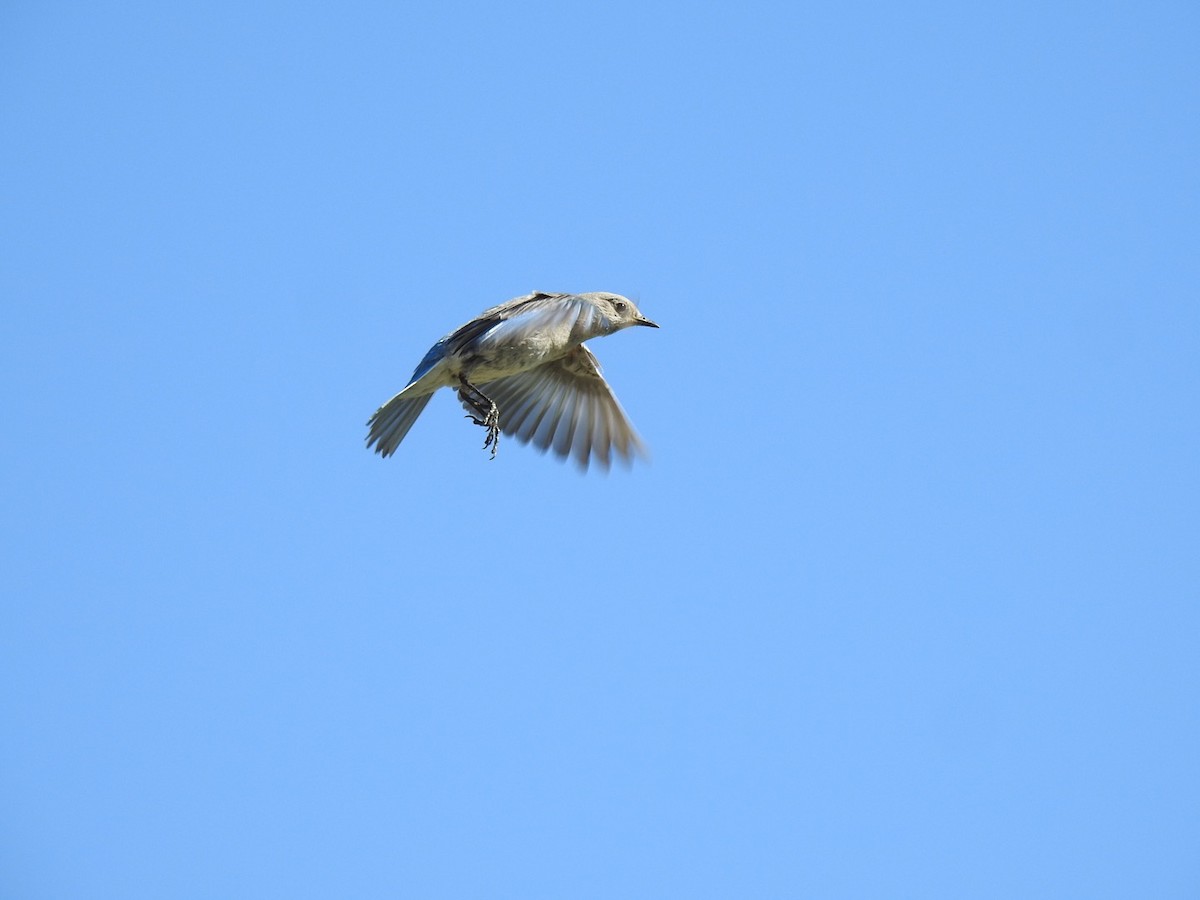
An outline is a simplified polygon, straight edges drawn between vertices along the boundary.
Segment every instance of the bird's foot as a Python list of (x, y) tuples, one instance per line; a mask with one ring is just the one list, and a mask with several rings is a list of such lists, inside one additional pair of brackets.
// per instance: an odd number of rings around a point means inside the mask
[(499, 418), (499, 410), (495, 403), (490, 401), (490, 406), (486, 412), (482, 412), (482, 418), (472, 414), (466, 416), (476, 424), (486, 428), (487, 432), (483, 446), (483, 450), (491, 447), (491, 459), (495, 459), (500, 435)]
[(470, 410), (466, 418), (471, 419), (474, 423), (487, 429), (483, 450), (491, 446), (491, 458), (495, 459), (500, 433), (498, 405), (464, 378), (460, 378), (459, 397)]

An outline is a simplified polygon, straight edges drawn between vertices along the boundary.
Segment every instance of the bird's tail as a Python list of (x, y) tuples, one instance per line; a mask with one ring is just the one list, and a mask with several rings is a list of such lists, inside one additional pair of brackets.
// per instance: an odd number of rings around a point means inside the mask
[(367, 447), (375, 446), (376, 451), (384, 457), (392, 455), (431, 398), (433, 394), (407, 395), (402, 391), (378, 409), (368, 422), (370, 429), (367, 441)]

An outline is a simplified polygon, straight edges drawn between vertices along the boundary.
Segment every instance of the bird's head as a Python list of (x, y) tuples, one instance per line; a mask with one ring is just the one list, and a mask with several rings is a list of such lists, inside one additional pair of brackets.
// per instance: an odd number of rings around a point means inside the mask
[(659, 328), (658, 325), (641, 314), (634, 302), (623, 296), (617, 294), (601, 292), (585, 295), (612, 326), (613, 331), (637, 325)]

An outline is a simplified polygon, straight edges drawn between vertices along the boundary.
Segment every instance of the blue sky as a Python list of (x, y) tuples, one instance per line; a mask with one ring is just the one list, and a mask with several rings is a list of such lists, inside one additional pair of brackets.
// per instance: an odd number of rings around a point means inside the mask
[[(1200, 888), (1200, 415), (1200, 68), (1195, 4), (673, 4), (100, 4), (7, 4), (0, 16), (0, 249), (3, 533), (0, 543), (0, 895), (16, 897), (1195, 897)], [(509, 440), (491, 462), (451, 396), (437, 397), (391, 460), (364, 450), (366, 417), (405, 382), (430, 343), (488, 306), (533, 290), (620, 291), (663, 326), (606, 337), (592, 346), (653, 455), (650, 463), (589, 476)]]

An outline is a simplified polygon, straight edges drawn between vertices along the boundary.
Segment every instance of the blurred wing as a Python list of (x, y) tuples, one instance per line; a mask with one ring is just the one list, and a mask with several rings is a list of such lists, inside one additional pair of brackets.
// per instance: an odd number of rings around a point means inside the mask
[(592, 458), (607, 470), (614, 454), (627, 464), (636, 455), (645, 455), (645, 448), (608, 384), (602, 377), (596, 358), (585, 345), (578, 345), (569, 355), (534, 369), (482, 385), (482, 390), (498, 406), (501, 430), (544, 451), (552, 449), (558, 457), (572, 456), (585, 471)]
[(555, 301), (572, 296), (571, 294), (559, 292), (555, 293), (539, 291), (511, 299), (486, 310), (478, 317), (482, 319), (491, 318), (497, 320), (511, 317), (524, 311), (546, 305), (548, 301)]
[(576, 295), (535, 293), (491, 308), (442, 340), (454, 353), (473, 345), (486, 345), (490, 343), (518, 343), (539, 332), (565, 331), (577, 341), (596, 333), (597, 319), (604, 318), (593, 303)]

